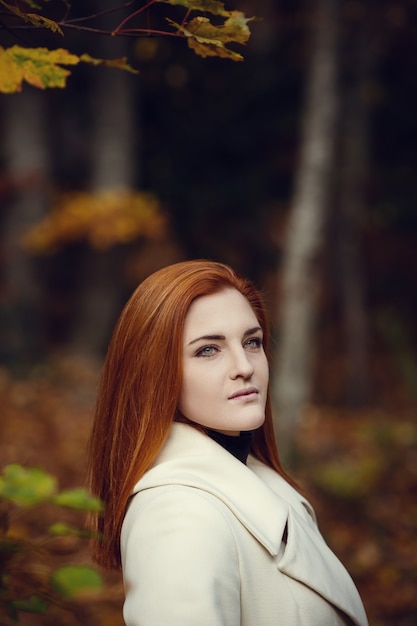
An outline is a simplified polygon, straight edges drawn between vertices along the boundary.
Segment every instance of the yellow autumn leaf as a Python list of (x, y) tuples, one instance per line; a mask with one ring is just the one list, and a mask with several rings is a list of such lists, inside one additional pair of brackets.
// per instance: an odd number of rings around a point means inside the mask
[(17, 45), (7, 49), (0, 47), (0, 93), (13, 93), (21, 91), (23, 80), (35, 87), (42, 89), (49, 87), (65, 88), (66, 78), (71, 72), (60, 65), (75, 65), (79, 63), (79, 57), (70, 53), (64, 49), (49, 50), (45, 48), (24, 48)]
[(245, 44), (250, 36), (250, 30), (246, 24), (254, 18), (246, 18), (243, 13), (235, 11), (222, 25), (213, 25), (208, 18), (202, 17), (196, 17), (187, 24), (184, 30), (188, 31), (189, 36), (194, 36), (204, 41), (210, 42), (213, 40), (217, 40), (223, 43), (235, 42), (241, 44)]
[[(25, 22), (31, 24), (36, 27), (42, 27), (50, 29), (53, 32), (60, 33), (63, 37), (63, 32), (59, 25), (53, 20), (36, 13), (31, 13), (21, 10), (18, 6), (7, 3), (5, 0), (0, 0), (0, 4), (17, 17), (21, 19)], [(25, 2), (32, 8), (38, 9), (41, 8), (29, 0)]]
[(64, 36), (64, 34), (60, 26), (54, 21), (41, 15), (32, 13), (25, 13), (25, 21), (26, 21), (34, 25), (34, 26), (47, 28), (54, 32)]
[(202, 42), (196, 38), (189, 38), (187, 41), (188, 47), (201, 57), (205, 58), (209, 56), (216, 56), (222, 58), (226, 58), (230, 59), (234, 61), (242, 61), (244, 57), (240, 54), (227, 48), (222, 44), (218, 42)]
[(52, 212), (36, 225), (26, 232), (22, 243), (32, 253), (52, 253), (64, 246), (76, 241), (87, 241), (93, 248), (103, 250), (118, 244), (128, 243), (142, 237), (155, 239), (165, 232), (165, 221), (156, 198), (152, 194), (125, 189), (114, 189), (94, 193), (78, 192), (63, 195), (58, 201)]
[(0, 93), (13, 93), (21, 91), (23, 80), (33, 86), (41, 89), (50, 88), (65, 88), (67, 79), (71, 72), (61, 65), (76, 65), (82, 61), (96, 66), (100, 65), (136, 73), (138, 72), (128, 64), (125, 57), (107, 60), (103, 59), (96, 59), (87, 54), (77, 56), (64, 49), (49, 50), (45, 48), (25, 48), (18, 46), (5, 49), (0, 46)]
[(127, 62), (127, 57), (119, 57), (121, 58), (107, 60), (94, 58), (87, 54), (82, 54), (80, 57), (80, 61), (96, 66), (104, 66), (117, 69), (121, 69), (129, 72), (133, 74), (138, 74), (139, 72), (135, 69), (130, 66)]
[(241, 11), (232, 11), (223, 26), (223, 34), (230, 38), (229, 40), (241, 44), (246, 44), (249, 39), (251, 34), (248, 23), (257, 19), (254, 17), (247, 18)]
[(218, 56), (224, 58), (229, 58), (235, 61), (244, 60), (242, 55), (226, 47), (225, 44), (230, 43), (234, 43), (245, 44), (250, 36), (250, 31), (247, 25), (253, 18), (246, 18), (243, 13), (236, 11), (230, 13), (230, 17), (221, 25), (213, 25), (208, 18), (199, 16), (193, 19), (185, 25), (181, 25), (168, 19), (168, 21), (187, 37), (189, 47), (202, 57), (211, 56)]

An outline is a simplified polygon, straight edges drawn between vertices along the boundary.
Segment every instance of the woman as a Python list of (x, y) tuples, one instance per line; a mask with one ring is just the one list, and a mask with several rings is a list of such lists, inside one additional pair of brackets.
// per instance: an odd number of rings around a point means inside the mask
[(190, 261), (169, 266), (148, 277), (137, 289), (121, 314), (108, 350), (99, 391), (90, 447), (91, 489), (105, 504), (105, 514), (96, 520), (95, 529), (101, 532), (92, 552), (99, 565), (122, 568), (126, 595), (123, 613), (127, 626), (362, 626), (368, 624), (361, 600), (349, 575), (321, 538), (311, 505), (295, 490), (281, 468), (274, 438), (268, 383), (268, 326), (262, 300), (252, 284), (223, 264), (205, 261)]

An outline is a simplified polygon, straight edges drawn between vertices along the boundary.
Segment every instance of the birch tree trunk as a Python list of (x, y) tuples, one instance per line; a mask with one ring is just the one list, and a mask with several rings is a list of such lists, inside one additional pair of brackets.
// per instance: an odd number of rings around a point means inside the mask
[(25, 87), (20, 94), (4, 96), (2, 102), (3, 134), (2, 138), (8, 177), (12, 187), (11, 200), (8, 204), (3, 231), (4, 266), (1, 311), (1, 358), (12, 365), (29, 365), (38, 356), (42, 346), (43, 329), (41, 319), (41, 311), (43, 291), (39, 275), (36, 270), (36, 259), (28, 254), (22, 245), (22, 238), (25, 231), (39, 221), (47, 210), (49, 199), (48, 187), (49, 167), (49, 157), (45, 139), (47, 135), (44, 125), (44, 98), (42, 93), (32, 87)]
[[(90, 188), (92, 192), (110, 189), (133, 188), (138, 168), (138, 160), (135, 145), (137, 134), (134, 99), (132, 91), (132, 76), (124, 71), (98, 68), (94, 70), (92, 88), (92, 107), (93, 127), (91, 147), (92, 171)], [(95, 357), (104, 349), (112, 326), (119, 309), (123, 284), (121, 279), (123, 251), (117, 246), (107, 251), (86, 250), (79, 294), (79, 306), (73, 334), (72, 349), (79, 353)], [(127, 56), (127, 41), (122, 38), (102, 37), (96, 56), (106, 58)], [(100, 10), (112, 7), (112, 1), (100, 2)], [(105, 17), (103, 17), (103, 27), (105, 27)]]
[(279, 448), (283, 458), (288, 457), (292, 449), (295, 429), (302, 410), (310, 395), (314, 346), (314, 329), (319, 278), (319, 261), (323, 240), (323, 231), (328, 209), (328, 203), (334, 154), (334, 134), (337, 109), (337, 89), (336, 85), (337, 57), (338, 0), (317, 0), (317, 9), (308, 80), (303, 123), (300, 160), (283, 254), (281, 308), (278, 314), (278, 324), (280, 335), (276, 358), (277, 367), (272, 379), (272, 390), (276, 412), (276, 430)]

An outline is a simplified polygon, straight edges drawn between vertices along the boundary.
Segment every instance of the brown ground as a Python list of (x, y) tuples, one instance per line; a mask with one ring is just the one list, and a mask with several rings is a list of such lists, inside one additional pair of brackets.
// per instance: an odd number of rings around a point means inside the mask
[[(296, 456), (292, 473), (316, 508), (321, 529), (327, 540), (352, 574), (362, 594), (372, 626), (411, 626), (417, 623), (417, 425), (416, 412), (404, 406), (399, 411), (376, 409), (353, 411), (317, 406), (306, 409), (298, 431)], [(0, 455), (2, 466), (15, 461), (26, 466), (39, 466), (57, 476), (61, 488), (74, 487), (83, 484), (85, 464), (85, 447), (89, 430), (98, 369), (73, 359), (60, 359), (35, 373), (30, 379), (23, 381), (14, 380), (6, 371), (0, 372), (0, 399), (2, 411), (0, 423)], [(121, 611), (123, 593), (120, 574), (106, 575), (106, 589), (96, 597), (85, 598), (69, 606), (72, 610), (52, 609), (43, 616), (26, 615), (21, 622), (33, 626), (123, 626)], [(40, 536), (49, 519), (56, 521), (57, 512), (44, 509), (14, 520), (13, 531), (21, 536)], [(89, 556), (84, 542), (77, 539), (66, 539), (58, 542), (54, 558), (59, 563), (88, 562)]]

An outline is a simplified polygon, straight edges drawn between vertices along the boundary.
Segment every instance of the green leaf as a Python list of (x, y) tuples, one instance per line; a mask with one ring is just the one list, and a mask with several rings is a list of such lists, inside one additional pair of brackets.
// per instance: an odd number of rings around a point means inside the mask
[(58, 536), (77, 535), (79, 530), (65, 523), (61, 522), (57, 522), (48, 528), (48, 533), (51, 535)]
[(91, 537), (91, 533), (89, 530), (76, 528), (67, 524), (63, 522), (58, 522), (48, 527), (48, 534), (55, 536), (74, 536), (87, 538), (85, 537)]
[(13, 601), (13, 605), (17, 610), (26, 612), (37, 613), (45, 613), (50, 605), (44, 598), (34, 595), (27, 599)]
[(319, 486), (329, 493), (342, 499), (350, 499), (361, 498), (370, 492), (381, 473), (382, 465), (382, 460), (376, 456), (362, 459), (352, 459), (340, 460), (337, 462), (328, 462), (317, 467), (313, 474), (315, 480)]
[(102, 590), (103, 582), (101, 576), (96, 570), (89, 566), (81, 565), (71, 565), (59, 568), (51, 575), (51, 582), (54, 588), (62, 595), (68, 598), (73, 598), (89, 592)]
[(23, 507), (31, 506), (50, 499), (55, 492), (56, 488), (56, 481), (54, 477), (41, 469), (37, 468), (25, 468), (17, 464), (12, 464), (5, 467), (2, 476), (0, 476), (0, 496), (13, 502)]
[(77, 488), (69, 490), (65, 490), (54, 496), (53, 501), (55, 504), (73, 509), (94, 512), (100, 512), (103, 508), (101, 501), (97, 498), (90, 495), (86, 489), (82, 488)]

